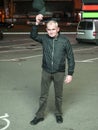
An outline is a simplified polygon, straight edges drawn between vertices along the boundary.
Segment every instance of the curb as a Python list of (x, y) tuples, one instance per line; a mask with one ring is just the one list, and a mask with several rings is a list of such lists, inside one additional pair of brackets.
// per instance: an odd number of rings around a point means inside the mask
[[(3, 34), (13, 35), (20, 34), (30, 34), (30, 32), (3, 32)], [(76, 32), (59, 32), (62, 34), (76, 34)], [(46, 32), (39, 32), (39, 34), (46, 34)]]

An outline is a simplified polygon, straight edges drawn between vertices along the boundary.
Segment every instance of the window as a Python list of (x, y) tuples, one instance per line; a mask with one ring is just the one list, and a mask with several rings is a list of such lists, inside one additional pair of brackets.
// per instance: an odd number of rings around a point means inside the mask
[(78, 28), (84, 30), (92, 30), (93, 26), (93, 22), (86, 21), (82, 21), (82, 23), (81, 21)]
[(81, 21), (78, 28), (84, 30), (85, 30), (86, 25), (85, 27), (86, 23), (84, 20), (82, 23)]
[(92, 30), (93, 28), (93, 22), (87, 22), (86, 27), (87, 30)]

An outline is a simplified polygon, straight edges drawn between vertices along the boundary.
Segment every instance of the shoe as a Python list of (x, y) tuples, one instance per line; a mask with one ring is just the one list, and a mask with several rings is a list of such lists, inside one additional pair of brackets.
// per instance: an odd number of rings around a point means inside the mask
[(62, 116), (56, 116), (56, 122), (59, 123), (63, 123), (63, 119)]
[(35, 125), (44, 120), (44, 118), (38, 118), (36, 117), (31, 121), (30, 122), (31, 125)]

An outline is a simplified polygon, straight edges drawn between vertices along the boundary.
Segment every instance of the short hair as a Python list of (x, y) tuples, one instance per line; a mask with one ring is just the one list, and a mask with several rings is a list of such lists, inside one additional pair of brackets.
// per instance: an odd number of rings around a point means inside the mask
[(54, 20), (51, 20), (47, 22), (46, 26), (53, 24), (55, 24), (56, 27), (58, 27), (58, 22)]

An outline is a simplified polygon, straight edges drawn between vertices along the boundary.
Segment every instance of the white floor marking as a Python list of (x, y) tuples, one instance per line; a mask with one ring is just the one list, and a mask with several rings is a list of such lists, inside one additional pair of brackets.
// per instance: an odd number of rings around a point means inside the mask
[[(19, 57), (8, 59), (1, 59), (0, 61), (17, 61), (29, 59), (36, 57), (39, 57), (43, 55), (35, 55), (33, 56), (23, 57)], [(24, 48), (23, 49), (17, 50), (12, 50), (4, 51), (0, 51), (1, 54), (5, 53), (9, 53), (23, 51), (28, 51), (28, 48), (24, 47), (18, 47), (20, 48)], [(77, 49), (73, 51), (76, 52), (91, 50), (96, 49), (98, 48), (98, 46), (94, 46), (96, 47), (92, 47), (83, 49)], [(76, 60), (76, 62), (92, 62), (96, 60), (98, 60), (98, 57), (95, 58), (83, 60)], [(22, 33), (23, 32), (17, 33), (17, 32), (13, 34), (30, 34), (28, 32)], [(32, 50), (41, 50), (41, 47), (37, 47), (35, 48), (32, 49), (31, 47)], [(63, 33), (65, 32), (61, 32), (64, 34), (72, 34), (76, 32), (71, 32), (69, 33), (70, 32)], [(17, 46), (18, 45), (11, 45), (14, 47), (18, 48)], [(44, 32), (40, 32), (40, 34), (46, 33)], [(7, 34), (12, 34), (10, 33), (4, 33)], [(9, 46), (4, 46), (7, 47)], [(27, 40), (26, 38), (25, 40)], [(32, 44), (31, 42), (30, 44)], [(22, 43), (21, 45), (23, 45)]]
[(6, 126), (5, 126), (2, 128), (0, 130), (5, 130), (9, 127), (10, 123), (11, 122), (7, 119), (9, 116), (6, 112), (4, 116), (0, 116), (0, 119), (6, 122)]
[(96, 60), (98, 60), (98, 57), (90, 59), (88, 59), (81, 61), (84, 62), (92, 62)]
[(29, 59), (39, 57), (43, 56), (41, 55), (34, 55), (34, 56), (22, 57), (9, 59), (1, 59), (0, 61), (17, 61)]

